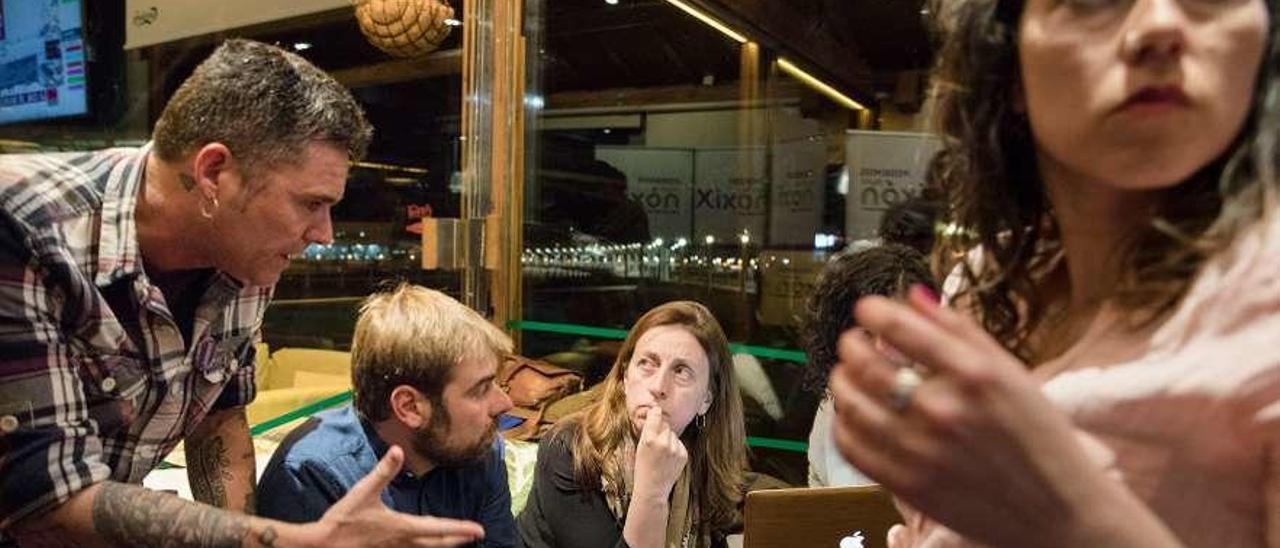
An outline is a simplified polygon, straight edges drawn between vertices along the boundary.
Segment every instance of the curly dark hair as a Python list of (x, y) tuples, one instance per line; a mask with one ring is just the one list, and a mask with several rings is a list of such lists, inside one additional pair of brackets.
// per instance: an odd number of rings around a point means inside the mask
[(911, 248), (900, 244), (884, 244), (852, 253), (837, 255), (825, 266), (809, 296), (801, 323), (801, 340), (807, 355), (807, 366), (805, 370), (804, 387), (815, 394), (825, 394), (829, 372), (837, 361), (837, 342), (842, 333), (855, 325), (852, 308), (858, 299), (870, 295), (893, 296), (902, 294), (913, 285), (923, 285), (936, 292), (938, 288), (923, 255)]
[[(980, 246), (983, 256), (979, 267), (966, 261), (959, 263), (964, 282), (958, 298), (968, 303), (987, 331), (1018, 357), (1029, 360), (1028, 338), (1044, 315), (1048, 302), (1037, 290), (1033, 278), (1049, 270), (1061, 250), (1056, 221), (1039, 175), (1027, 116), (1015, 110), (1016, 83), (1020, 77), (1017, 31), (1023, 5), (1022, 0), (933, 0), (934, 27), (943, 40), (933, 74), (936, 128), (944, 144), (936, 160), (936, 179), (948, 196), (942, 222), (960, 228), (941, 238), (934, 251), (940, 268), (954, 267), (955, 259)], [(1262, 100), (1276, 86), (1276, 21), (1272, 18), (1267, 57), (1262, 63), (1249, 119), (1227, 151), (1181, 183), (1163, 193), (1148, 225), (1126, 241), (1121, 253), (1124, 275), (1111, 297), (1138, 325), (1160, 318), (1181, 299), (1196, 272), (1212, 252), (1231, 240), (1239, 229), (1261, 215), (1261, 202), (1255, 199), (1261, 178), (1248, 159), (1258, 136), (1258, 123), (1265, 115)], [(1275, 0), (1267, 0), (1274, 14)]]
[(912, 248), (924, 255), (928, 255), (933, 248), (936, 238), (936, 221), (942, 206), (941, 201), (922, 194), (912, 196), (888, 207), (881, 220), (877, 233), (884, 242), (901, 244)]

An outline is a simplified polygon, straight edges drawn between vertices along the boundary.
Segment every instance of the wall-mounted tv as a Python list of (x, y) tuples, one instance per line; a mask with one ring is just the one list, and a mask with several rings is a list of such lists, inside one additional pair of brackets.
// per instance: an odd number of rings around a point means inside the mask
[(0, 124), (83, 117), (91, 114), (90, 64), (89, 53), (91, 46), (85, 32), (83, 0), (0, 0)]

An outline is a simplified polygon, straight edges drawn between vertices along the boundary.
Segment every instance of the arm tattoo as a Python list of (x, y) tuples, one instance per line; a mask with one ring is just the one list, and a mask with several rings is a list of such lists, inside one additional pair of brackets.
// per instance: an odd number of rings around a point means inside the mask
[(187, 456), (188, 464), (188, 475), (193, 496), (198, 501), (220, 507), (226, 507), (227, 503), (226, 497), (225, 482), (231, 480), (232, 476), (227, 469), (230, 464), (222, 438), (218, 435), (190, 446)]
[[(182, 500), (174, 496), (156, 492), (134, 485), (106, 482), (96, 494), (92, 510), (94, 530), (114, 545), (153, 548), (197, 547), (202, 548), (239, 548), (250, 529), (248, 517), (204, 505)], [(269, 526), (258, 539), (267, 545), (275, 539), (275, 532)]]

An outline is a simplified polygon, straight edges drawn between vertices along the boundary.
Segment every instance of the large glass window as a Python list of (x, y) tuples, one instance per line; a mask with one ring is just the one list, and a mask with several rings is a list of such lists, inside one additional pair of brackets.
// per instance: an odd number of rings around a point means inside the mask
[[(528, 4), (530, 121), (525, 196), (526, 227), (522, 255), (524, 300), (520, 328), (525, 353), (583, 371), (590, 383), (601, 379), (611, 366), (625, 330), (646, 310), (667, 300), (688, 299), (703, 302), (715, 313), (734, 345), (736, 370), (742, 383), (755, 468), (796, 484), (805, 484), (805, 444), (821, 392), (803, 387), (804, 354), (799, 350), (797, 320), (816, 276), (829, 256), (854, 240), (873, 237), (882, 209), (916, 191), (930, 142), (918, 134), (919, 88), (908, 89), (928, 63), (928, 46), (920, 25), (920, 5), (876, 9), (872, 16), (893, 27), (876, 31), (858, 2), (694, 2), (655, 0), (531, 0)], [(863, 29), (888, 42), (865, 48), (850, 36)]]

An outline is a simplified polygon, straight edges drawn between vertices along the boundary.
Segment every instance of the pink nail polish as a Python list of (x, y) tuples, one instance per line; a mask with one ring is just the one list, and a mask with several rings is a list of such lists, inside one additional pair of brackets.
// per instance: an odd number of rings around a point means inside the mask
[(936, 292), (929, 287), (922, 284), (915, 284), (911, 289), (923, 297), (927, 298), (931, 303), (940, 303), (940, 298)]

